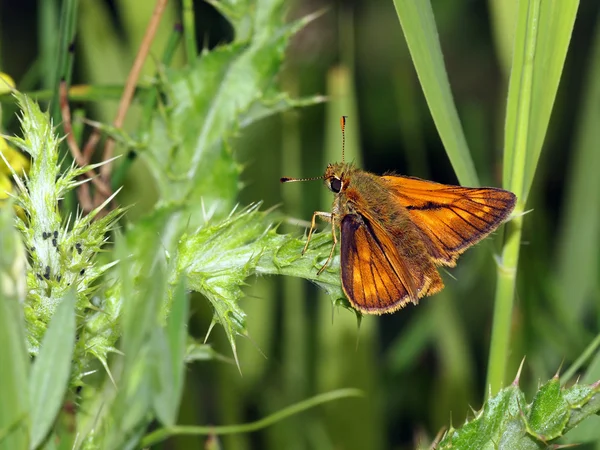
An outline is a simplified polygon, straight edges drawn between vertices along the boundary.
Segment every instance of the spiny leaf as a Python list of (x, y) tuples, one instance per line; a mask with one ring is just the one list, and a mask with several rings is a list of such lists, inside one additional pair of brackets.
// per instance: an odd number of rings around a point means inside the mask
[(277, 234), (272, 224), (272, 215), (259, 211), (256, 205), (233, 215), (225, 220), (211, 224), (180, 240), (177, 256), (177, 269), (175, 273), (183, 273), (187, 275), (187, 283), (190, 288), (203, 294), (211, 303), (215, 310), (214, 320), (223, 326), (231, 345), (235, 349), (235, 335), (246, 335), (245, 315), (238, 304), (243, 295), (241, 288), (247, 278), (254, 274), (285, 274), (309, 279), (325, 289), (334, 299), (344, 306), (348, 306), (341, 291), (337, 257), (322, 275), (317, 275), (317, 271), (327, 259), (332, 244), (330, 232), (315, 234), (306, 253), (302, 256), (302, 249), (306, 241), (287, 235)]
[(509, 449), (514, 450), (537, 449), (551, 449), (550, 443), (563, 435), (587, 417), (596, 414), (600, 411), (600, 396), (596, 395), (600, 389), (598, 384), (587, 386), (575, 385), (566, 389), (560, 386), (559, 380), (556, 376), (539, 388), (531, 404), (527, 404), (523, 393), (516, 384), (506, 387), (493, 397), (487, 400), (482, 409), (475, 417), (458, 429), (451, 428), (445, 435), (439, 444), (438, 449)]
[(233, 207), (236, 195), (240, 188), (239, 177), (241, 166), (236, 163), (228, 143), (242, 125), (246, 126), (261, 118), (297, 106), (301, 106), (322, 101), (320, 97), (298, 100), (290, 99), (279, 91), (275, 81), (284, 59), (284, 52), (291, 37), (316, 16), (309, 16), (288, 24), (284, 23), (282, 10), (285, 2), (278, 0), (255, 2), (215, 2), (214, 4), (234, 25), (236, 37), (234, 42), (203, 53), (188, 67), (176, 70), (168, 69), (160, 87), (165, 94), (168, 103), (154, 118), (149, 134), (146, 138), (147, 150), (142, 152), (156, 181), (163, 201), (189, 205), (190, 215), (187, 219), (194, 227), (202, 222), (202, 207), (209, 216), (223, 217)]

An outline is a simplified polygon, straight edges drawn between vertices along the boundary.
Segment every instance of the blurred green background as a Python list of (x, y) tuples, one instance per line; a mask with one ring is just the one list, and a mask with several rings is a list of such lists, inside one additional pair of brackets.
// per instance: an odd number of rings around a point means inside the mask
[[(478, 409), (484, 399), (495, 281), (494, 238), (462, 255), (457, 268), (444, 272), (445, 291), (392, 315), (364, 318), (359, 329), (354, 313), (337, 308), (314, 286), (301, 280), (276, 277), (250, 280), (242, 307), (247, 313), (249, 337), (238, 340), (241, 376), (235, 365), (215, 360), (190, 365), (179, 423), (184, 424), (231, 424), (255, 420), (292, 403), (333, 388), (360, 387), (366, 398), (341, 400), (300, 414), (257, 433), (220, 438), (224, 449), (404, 449), (426, 446), (442, 426), (462, 424), (471, 407)], [(309, 221), (313, 210), (328, 210), (332, 197), (320, 182), (279, 185), (279, 176), (306, 177), (321, 175), (327, 163), (342, 157), (338, 115), (347, 114), (347, 150), (364, 169), (377, 173), (391, 171), (456, 184), (456, 179), (427, 107), (391, 0), (352, 1), (298, 0), (289, 3), (289, 17), (298, 17), (325, 8), (325, 13), (294, 37), (279, 83), (293, 96), (328, 94), (330, 102), (277, 116), (242, 132), (233, 146), (244, 169), (240, 204), (263, 200), (265, 209), (276, 205), (292, 218)], [(510, 375), (526, 355), (521, 385), (530, 396), (540, 380), (548, 380), (562, 367), (569, 367), (600, 331), (600, 52), (599, 1), (582, 0), (545, 144), (527, 208), (532, 210), (525, 218), (512, 333)], [(515, 10), (516, 0), (433, 0), (433, 7), (453, 94), (481, 183), (500, 186), (504, 119), (512, 38), (501, 32)], [(109, 1), (86, 0), (79, 3), (73, 84), (123, 85), (155, 3), (145, 0)], [(0, 1), (0, 70), (13, 76), (20, 91), (37, 91), (53, 86), (53, 51), (58, 41), (59, 0)], [(210, 49), (233, 38), (231, 27), (208, 3), (194, 1), (198, 46)], [(138, 162), (130, 170), (121, 202), (135, 205), (128, 216), (140, 218), (155, 200), (144, 166)], [(182, 4), (170, 2), (145, 71), (151, 77), (174, 24), (181, 20)], [(209, 305), (200, 297), (193, 299), (191, 332), (199, 337), (206, 334), (212, 315)], [(90, 117), (107, 123), (113, 121), (118, 98), (83, 103)], [(161, 449), (202, 448), (205, 438), (172, 438)], [(600, 358), (594, 358), (581, 374), (588, 383), (600, 379)], [(231, 354), (227, 342), (218, 326), (209, 339), (222, 354)], [(6, 106), (2, 119), (4, 131), (15, 132), (17, 124)], [(285, 222), (280, 230), (301, 235), (305, 228)], [(136, 126), (136, 107), (128, 114), (128, 127)], [(183, 49), (175, 56), (174, 67), (185, 62)], [(598, 426), (597, 417), (587, 421), (590, 430)], [(580, 440), (590, 439), (587, 429), (580, 432)]]

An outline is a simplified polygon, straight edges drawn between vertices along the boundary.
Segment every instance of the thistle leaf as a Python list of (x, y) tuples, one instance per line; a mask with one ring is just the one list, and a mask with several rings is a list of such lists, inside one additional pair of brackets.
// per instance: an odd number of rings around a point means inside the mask
[(498, 394), (487, 400), (482, 409), (473, 418), (458, 429), (450, 428), (436, 448), (440, 450), (449, 449), (503, 449), (520, 450), (557, 448), (552, 444), (587, 417), (597, 414), (600, 409), (600, 399), (598, 395), (600, 388), (598, 383), (585, 386), (576, 384), (568, 388), (560, 387), (559, 378), (555, 377), (540, 387), (529, 405), (526, 401), (525, 396), (518, 386), (514, 384), (501, 390)]

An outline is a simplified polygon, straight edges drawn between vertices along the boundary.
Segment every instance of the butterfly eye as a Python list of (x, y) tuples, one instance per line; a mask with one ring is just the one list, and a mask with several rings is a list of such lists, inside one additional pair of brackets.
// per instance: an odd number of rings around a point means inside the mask
[(339, 193), (342, 187), (342, 183), (340, 179), (338, 178), (333, 178), (330, 184), (330, 189), (335, 193)]

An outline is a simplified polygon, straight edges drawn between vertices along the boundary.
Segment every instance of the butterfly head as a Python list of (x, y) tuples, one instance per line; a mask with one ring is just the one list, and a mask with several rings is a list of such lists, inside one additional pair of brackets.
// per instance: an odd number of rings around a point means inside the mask
[(335, 163), (328, 165), (323, 177), (325, 185), (334, 193), (338, 194), (347, 188), (350, 179), (349, 175), (352, 170), (349, 164), (343, 163)]

